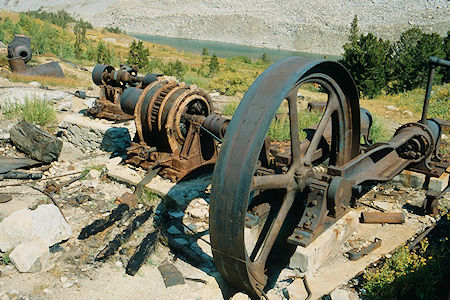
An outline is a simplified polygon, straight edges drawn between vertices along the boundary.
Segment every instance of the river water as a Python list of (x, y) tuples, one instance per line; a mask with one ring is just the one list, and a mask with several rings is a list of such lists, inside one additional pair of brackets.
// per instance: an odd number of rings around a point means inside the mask
[[(132, 34), (132, 36), (153, 43), (167, 45), (176, 49), (179, 51), (191, 52), (192, 53), (201, 54), (204, 47), (208, 48), (209, 54), (210, 56), (214, 53), (219, 57), (224, 57), (245, 56), (253, 59), (257, 59), (261, 57), (264, 52), (269, 56), (270, 60), (274, 62), (287, 57), (294, 56), (301, 56), (315, 58), (325, 58), (324, 55), (300, 52), (287, 50), (267, 48), (261, 48), (235, 44), (212, 41), (178, 38), (137, 34)], [(339, 57), (329, 55), (326, 58), (335, 60)]]

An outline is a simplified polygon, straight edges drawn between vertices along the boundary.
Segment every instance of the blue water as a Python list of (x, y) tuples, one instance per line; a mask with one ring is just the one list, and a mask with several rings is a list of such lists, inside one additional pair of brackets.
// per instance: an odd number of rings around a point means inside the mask
[[(261, 57), (264, 52), (269, 56), (270, 60), (274, 62), (287, 57), (294, 56), (299, 56), (317, 58), (324, 58), (324, 55), (300, 52), (287, 50), (267, 48), (262, 48), (221, 42), (200, 40), (180, 38), (175, 38), (159, 36), (136, 34), (131, 35), (135, 37), (152, 43), (167, 45), (176, 49), (181, 52), (183, 51), (197, 54), (201, 54), (204, 47), (208, 48), (209, 54), (210, 56), (214, 53), (219, 57), (227, 58), (225, 57), (245, 56), (253, 59), (257, 59)], [(337, 59), (337, 56), (328, 55), (327, 59)]]

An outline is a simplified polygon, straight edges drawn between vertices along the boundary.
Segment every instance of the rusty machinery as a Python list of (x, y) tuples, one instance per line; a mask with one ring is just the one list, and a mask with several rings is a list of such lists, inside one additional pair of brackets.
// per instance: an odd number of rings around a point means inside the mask
[(36, 66), (31, 67), (27, 67), (27, 63), (31, 60), (32, 56), (31, 45), (31, 41), (30, 37), (23, 35), (14, 35), (14, 39), (8, 46), (7, 51), (8, 55), (7, 55), (12, 72), (19, 73), (24, 75), (33, 76), (42, 76), (57, 77), (61, 78), (65, 77), (63, 71), (60, 66), (57, 62), (52, 62)]
[(117, 70), (113, 67), (109, 65), (97, 64), (92, 71), (92, 79), (95, 84), (100, 87), (100, 95), (91, 108), (87, 111), (88, 115), (101, 118), (105, 118), (110, 120), (119, 121), (129, 120), (133, 119), (133, 114), (127, 114), (121, 109), (120, 102), (120, 98), (124, 90), (130, 87), (145, 86), (160, 75), (154, 74), (148, 74), (146, 77), (138, 76), (138, 69), (134, 67), (130, 67), (126, 65), (121, 66), (121, 68)]
[[(236, 288), (245, 290), (254, 297), (263, 296), (270, 287), (273, 278), (286, 264), (297, 246), (306, 247), (322, 233), (324, 229), (336, 221), (349, 209), (352, 196), (361, 191), (362, 186), (370, 182), (390, 180), (406, 167), (433, 176), (440, 176), (432, 166), (443, 163), (438, 154), (441, 130), (438, 121), (426, 119), (434, 67), (438, 65), (449, 67), (449, 61), (432, 58), (429, 80), (422, 118), (419, 122), (406, 124), (400, 127), (389, 142), (360, 146), (361, 116), (357, 89), (349, 72), (337, 62), (292, 57), (274, 64), (260, 75), (245, 94), (226, 131), (214, 171), (210, 205), (210, 236), (215, 265), (226, 281)], [(319, 84), (327, 94), (327, 103), (319, 123), (308, 130), (306, 139), (300, 141), (298, 127), (298, 90), (305, 83)], [(288, 106), (290, 141), (282, 153), (270, 150), (272, 146), (266, 137), (270, 126), (281, 105)], [(251, 227), (255, 222), (260, 224), (259, 236), (252, 244), (244, 237), (245, 227)], [(317, 164), (326, 164), (327, 172), (317, 172)]]
[(195, 170), (212, 165), (216, 162), (218, 141), (222, 138), (229, 120), (214, 114), (211, 100), (208, 94), (195, 86), (172, 80), (168, 80), (163, 77), (152, 74), (147, 74), (138, 86), (125, 89), (121, 95), (120, 100), (121, 109), (124, 113), (135, 117), (136, 135), (131, 147), (127, 149), (127, 162), (148, 169), (161, 168), (159, 174), (174, 181), (178, 181)]

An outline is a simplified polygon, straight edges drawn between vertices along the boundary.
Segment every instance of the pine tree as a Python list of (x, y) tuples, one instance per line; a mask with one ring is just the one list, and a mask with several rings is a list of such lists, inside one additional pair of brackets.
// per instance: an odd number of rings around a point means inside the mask
[(145, 47), (142, 41), (136, 42), (134, 39), (130, 47), (127, 60), (127, 64), (132, 65), (134, 65), (141, 69), (146, 67), (149, 63), (149, 59), (148, 57), (150, 54), (149, 49)]
[(204, 56), (208, 56), (209, 55), (209, 51), (207, 47), (203, 47), (202, 51), (202, 55)]
[[(394, 59), (393, 66), (394, 70), (392, 74), (391, 92), (399, 92), (408, 91), (420, 87), (424, 87), (426, 83), (428, 71), (428, 62), (430, 56), (444, 57), (443, 40), (437, 33), (428, 34), (424, 33), (418, 28), (413, 28), (402, 33), (399, 40), (394, 44)], [(442, 74), (436, 73), (434, 83), (440, 83), (442, 78)]]
[(215, 53), (214, 53), (210, 60), (209, 67), (209, 75), (212, 75), (216, 73), (219, 69), (219, 62), (217, 57)]
[(77, 20), (74, 27), (75, 40), (74, 47), (75, 56), (78, 58), (82, 57), (81, 56), (83, 51), (82, 46), (84, 44), (86, 44), (86, 31), (88, 26), (87, 26), (86, 22), (85, 22), (81, 20)]
[(349, 37), (349, 42), (343, 45), (344, 51), (343, 57), (340, 62), (345, 65), (352, 75), (358, 88), (362, 94), (370, 98), (380, 94), (386, 85), (390, 72), (390, 63), (392, 51), (389, 42), (376, 37), (371, 33), (358, 35), (359, 30), (357, 16), (355, 16), (351, 25)]
[(96, 59), (97, 63), (106, 64), (110, 64), (112, 61), (112, 56), (109, 47), (107, 47), (103, 41), (100, 41), (97, 46), (96, 53)]
[(358, 40), (359, 36), (358, 19), (357, 15), (354, 15), (353, 21), (352, 21), (350, 29), (349, 40), (351, 43), (355, 42), (355, 44)]

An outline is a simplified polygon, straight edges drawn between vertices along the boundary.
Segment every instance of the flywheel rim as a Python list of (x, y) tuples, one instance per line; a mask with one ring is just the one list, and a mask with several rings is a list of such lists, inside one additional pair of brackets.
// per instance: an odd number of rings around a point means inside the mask
[[(215, 169), (213, 179), (210, 208), (210, 230), (212, 249), (215, 263), (217, 268), (222, 275), (231, 285), (245, 290), (252, 295), (260, 295), (266, 282), (264, 276), (264, 268), (259, 267), (255, 269), (254, 263), (250, 261), (244, 242), (244, 224), (257, 158), (271, 121), (281, 103), (288, 95), (293, 88), (298, 87), (305, 82), (314, 82), (319, 78), (325, 81), (331, 81), (330, 86), (342, 91), (348, 108), (346, 130), (351, 132), (345, 132), (341, 140), (346, 140), (344, 147), (347, 151), (345, 161), (355, 157), (359, 151), (359, 107), (357, 90), (351, 77), (342, 65), (335, 62), (305, 59), (297, 57), (292, 57), (279, 62), (273, 65), (259, 76), (244, 96), (227, 130)], [(286, 192), (294, 200), (293, 190), (289, 188)]]

